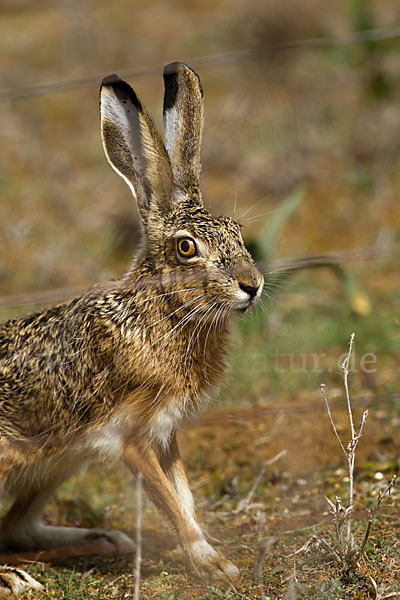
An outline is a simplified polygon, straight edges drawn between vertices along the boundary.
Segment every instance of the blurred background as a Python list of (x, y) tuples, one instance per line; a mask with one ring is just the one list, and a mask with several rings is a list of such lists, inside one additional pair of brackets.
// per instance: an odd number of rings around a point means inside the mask
[[(399, 359), (395, 351), (394, 305), (397, 292), (400, 218), (399, 185), (400, 110), (399, 39), (392, 27), (400, 21), (400, 7), (396, 1), (343, 0), (334, 3), (282, 1), (147, 2), (53, 1), (2, 0), (0, 27), (1, 66), (0, 70), (2, 133), (0, 140), (0, 274), (1, 318), (20, 314), (75, 294), (76, 290), (126, 271), (139, 238), (137, 212), (128, 189), (107, 165), (100, 142), (98, 118), (98, 87), (102, 77), (114, 71), (129, 79), (162, 130), (162, 65), (174, 60), (185, 60), (199, 71), (204, 88), (206, 117), (203, 150), (203, 190), (206, 204), (216, 213), (234, 214), (243, 224), (246, 241), (267, 272), (276, 270), (270, 260), (354, 249), (363, 257), (363, 248), (377, 245), (389, 254), (384, 260), (355, 263), (344, 269), (321, 268), (301, 271), (282, 279), (267, 275), (266, 291), (272, 299), (245, 343), (249, 353), (261, 332), (263, 357), (286, 351), (329, 352), (335, 345), (342, 347), (354, 327), (368, 330), (356, 340), (362, 354), (377, 351)], [(255, 390), (253, 400), (270, 390), (272, 377), (257, 379), (262, 389)], [(19, 298), (3, 298), (8, 295), (42, 291), (46, 294)], [(254, 378), (251, 362), (237, 366)], [(45, 292), (70, 287), (59, 297)], [(241, 327), (249, 326), (255, 315), (243, 320)], [(374, 41), (376, 28), (383, 41)], [(272, 381), (283, 379), (274, 371)]]
[[(221, 411), (229, 406), (245, 408), (291, 406), (320, 407), (319, 383), (327, 383), (340, 408), (343, 394), (337, 358), (346, 352), (351, 331), (356, 332), (352, 385), (355, 401), (376, 409), (379, 428), (386, 436), (385, 450), (391, 469), (398, 470), (400, 415), (399, 395), (400, 161), (400, 5), (398, 0), (306, 0), (205, 0), (183, 1), (87, 0), (0, 0), (0, 119), (0, 319), (13, 317), (70, 297), (99, 280), (114, 277), (127, 269), (139, 240), (137, 211), (128, 189), (107, 164), (99, 139), (98, 88), (102, 77), (114, 72), (129, 80), (162, 131), (163, 64), (180, 59), (197, 69), (205, 91), (205, 121), (202, 188), (206, 206), (216, 213), (235, 215), (243, 224), (246, 241), (266, 273), (264, 305), (241, 319), (234, 333), (228, 377), (214, 402)], [(294, 454), (282, 468), (306, 471), (303, 454)], [(221, 477), (214, 476), (203, 489), (206, 496), (221, 494)], [(192, 477), (201, 479), (201, 466), (192, 458)], [(369, 355), (369, 369), (360, 368), (360, 360)], [(249, 425), (248, 438), (261, 437)], [(305, 267), (287, 272), (287, 265), (299, 265)], [(325, 266), (314, 268), (317, 254)], [(276, 418), (272, 418), (264, 415), (267, 429)], [(331, 434), (323, 425), (321, 439)], [(281, 443), (288, 446), (286, 427)], [(226, 476), (234, 478), (233, 462)], [(310, 470), (316, 461), (307, 454)], [(313, 434), (306, 428), (299, 438)]]

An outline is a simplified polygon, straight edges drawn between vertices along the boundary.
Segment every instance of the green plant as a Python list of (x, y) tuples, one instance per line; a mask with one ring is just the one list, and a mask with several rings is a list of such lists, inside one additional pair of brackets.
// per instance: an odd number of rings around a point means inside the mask
[[(353, 273), (344, 266), (335, 262), (330, 262), (328, 258), (324, 261), (318, 262), (312, 260), (312, 256), (307, 260), (296, 259), (292, 264), (288, 263), (284, 266), (275, 270), (266, 271), (267, 281), (267, 297), (271, 298), (275, 292), (284, 286), (285, 282), (298, 271), (311, 268), (320, 267), (331, 269), (341, 283), (349, 305), (354, 313), (360, 316), (365, 316), (371, 313), (371, 303), (367, 293), (362, 287)], [(273, 253), (286, 226), (303, 201), (306, 193), (306, 186), (298, 186), (292, 190), (275, 211), (266, 221), (257, 239), (247, 243), (253, 256), (267, 269)]]

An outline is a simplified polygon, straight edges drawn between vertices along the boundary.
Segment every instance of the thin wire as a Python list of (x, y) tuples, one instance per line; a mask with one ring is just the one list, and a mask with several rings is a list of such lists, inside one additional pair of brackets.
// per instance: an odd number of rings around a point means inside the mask
[[(384, 245), (369, 246), (329, 252), (322, 254), (272, 260), (267, 265), (262, 263), (258, 265), (263, 274), (267, 276), (303, 269), (322, 267), (339, 264), (347, 264), (351, 262), (359, 262), (400, 256), (400, 244)], [(25, 293), (0, 296), (0, 311), (7, 311), (17, 307), (34, 306), (45, 306), (53, 303), (64, 302), (81, 295), (89, 289), (90, 285), (88, 282), (87, 286), (69, 287), (50, 290), (42, 290)], [(282, 284), (273, 281), (268, 281), (269, 286), (277, 286)]]
[[(344, 47), (361, 44), (368, 42), (380, 42), (400, 40), (400, 26), (389, 26), (380, 28), (352, 32), (339, 37), (324, 36), (309, 38), (251, 49), (236, 50), (215, 54), (189, 58), (187, 62), (196, 68), (218, 68), (233, 64), (262, 59), (280, 52), (304, 48), (306, 49), (331, 48)], [(103, 78), (104, 73), (80, 78), (45, 83), (34, 85), (0, 90), (0, 102), (52, 94), (68, 90), (81, 89), (98, 85), (99, 81)], [(117, 70), (120, 75), (137, 79), (143, 77), (158, 76), (163, 67), (162, 65), (150, 65)]]

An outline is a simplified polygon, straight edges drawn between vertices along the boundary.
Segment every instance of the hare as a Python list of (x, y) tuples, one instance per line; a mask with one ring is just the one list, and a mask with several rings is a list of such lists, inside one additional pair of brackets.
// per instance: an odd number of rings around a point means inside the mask
[[(171, 523), (195, 571), (215, 577), (235, 577), (239, 570), (209, 545), (196, 518), (193, 499), (179, 451), (176, 432), (183, 417), (205, 405), (209, 391), (222, 379), (227, 340), (233, 316), (252, 307), (261, 295), (264, 281), (245, 247), (238, 222), (227, 216), (212, 216), (204, 207), (199, 187), (203, 105), (203, 93), (198, 75), (184, 63), (172, 63), (164, 69), (165, 92), (164, 103), (165, 145), (141, 101), (129, 85), (113, 74), (103, 80), (100, 93), (101, 133), (106, 156), (113, 169), (126, 181), (137, 201), (143, 234), (142, 244), (128, 272), (117, 279), (96, 285), (81, 297), (39, 313), (0, 324), (0, 498), (14, 497), (14, 502), (0, 524), (0, 553), (72, 548), (79, 555), (85, 545), (96, 544), (97, 551), (132, 551), (135, 547), (129, 537), (121, 532), (45, 526), (41, 521), (45, 503), (60, 483), (81, 467), (92, 456), (122, 459), (134, 474), (141, 473), (146, 494)], [(0, 566), (0, 592), (9, 593), (41, 586), (22, 570)]]

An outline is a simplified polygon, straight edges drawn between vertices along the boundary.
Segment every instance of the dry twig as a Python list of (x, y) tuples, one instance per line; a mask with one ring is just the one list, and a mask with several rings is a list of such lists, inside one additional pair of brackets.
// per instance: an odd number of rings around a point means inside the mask
[(265, 525), (265, 513), (259, 513), (259, 536), (258, 543), (257, 554), (254, 571), (254, 580), (258, 583), (260, 591), (260, 596), (261, 600), (265, 600), (265, 593), (263, 579), (263, 568), (266, 554), (271, 551), (272, 548), (275, 543), (275, 538), (273, 537), (263, 538), (264, 531)]
[(385, 489), (380, 491), (377, 500), (376, 504), (372, 511), (369, 511), (369, 517), (367, 526), (361, 546), (359, 552), (359, 558), (361, 558), (365, 548), (370, 532), (372, 526), (373, 520), (380, 505), (384, 497), (390, 493), (394, 485), (397, 476), (393, 476), (393, 478)]
[(136, 480), (137, 513), (136, 522), (136, 554), (135, 573), (135, 577), (134, 600), (139, 600), (140, 594), (141, 563), (142, 559), (142, 474), (138, 472)]
[[(332, 429), (347, 462), (349, 478), (349, 495), (347, 503), (343, 505), (340, 497), (336, 496), (335, 502), (326, 497), (336, 529), (336, 549), (323, 538), (314, 536), (295, 553), (307, 552), (315, 545), (323, 545), (330, 553), (341, 568), (343, 575), (348, 575), (350, 571), (360, 566), (359, 562), (363, 554), (371, 529), (374, 517), (384, 497), (390, 493), (395, 481), (395, 476), (384, 490), (380, 492), (374, 509), (369, 512), (369, 519), (362, 543), (357, 546), (352, 533), (352, 518), (354, 494), (354, 469), (356, 448), (361, 437), (368, 414), (368, 410), (364, 410), (359, 427), (355, 429), (351, 403), (348, 380), (350, 359), (352, 355), (355, 335), (353, 332), (350, 340), (349, 349), (341, 366), (343, 370), (345, 393), (351, 434), (351, 438), (346, 447), (342, 442), (332, 416), (327, 396), (325, 384), (321, 384), (321, 391), (325, 404)], [(376, 582), (371, 580), (378, 598), (378, 588)], [(392, 594), (383, 597), (392, 597)]]
[[(336, 535), (339, 552), (338, 554), (340, 563), (344, 572), (348, 572), (355, 567), (358, 562), (360, 556), (360, 552), (357, 548), (351, 530), (352, 516), (354, 496), (354, 469), (356, 448), (361, 437), (368, 413), (368, 410), (364, 411), (358, 430), (355, 429), (349, 389), (348, 377), (349, 373), (349, 365), (353, 350), (355, 334), (352, 333), (349, 345), (349, 349), (341, 366), (343, 371), (345, 392), (350, 428), (351, 438), (346, 447), (343, 445), (332, 417), (326, 392), (325, 384), (321, 384), (321, 392), (325, 403), (332, 428), (341, 448), (347, 462), (349, 477), (349, 497), (346, 506), (343, 506), (340, 497), (336, 497), (335, 503), (326, 498), (331, 510), (336, 529)], [(346, 536), (343, 535), (346, 528)]]
[[(257, 489), (265, 475), (266, 471), (266, 467), (263, 467), (259, 474), (254, 481), (253, 485), (249, 492), (245, 498), (239, 501), (237, 508), (231, 511), (232, 515), (236, 515), (243, 512), (247, 512), (250, 506), (250, 504)], [(270, 466), (276, 462), (286, 454), (288, 450), (284, 449), (282, 451), (266, 462), (266, 466)]]

